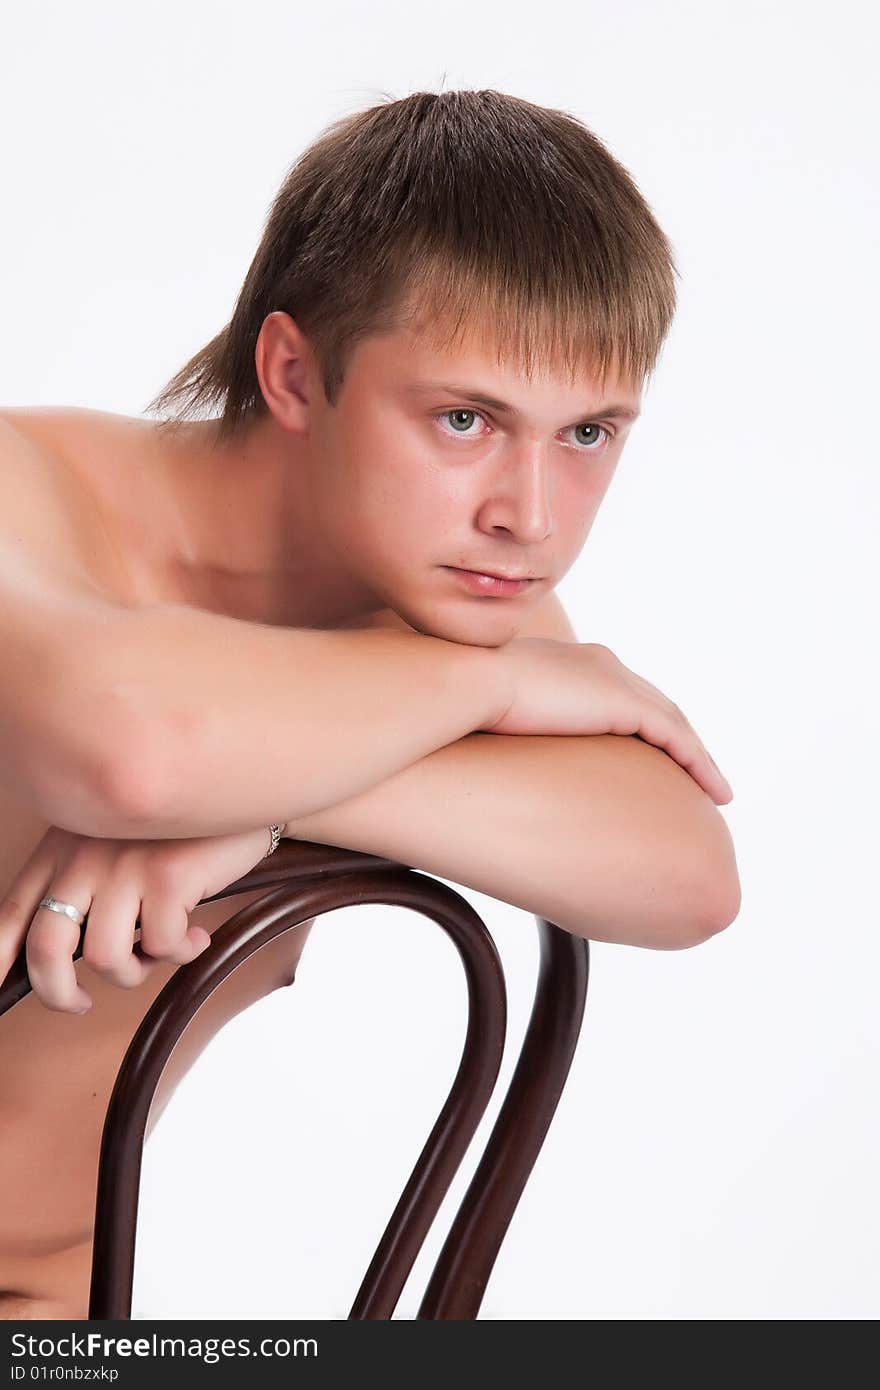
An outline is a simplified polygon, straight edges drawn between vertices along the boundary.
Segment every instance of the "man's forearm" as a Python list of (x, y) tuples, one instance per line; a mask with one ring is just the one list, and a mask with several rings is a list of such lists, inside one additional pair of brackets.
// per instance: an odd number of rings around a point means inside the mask
[(393, 859), (546, 918), (566, 930), (596, 940), (672, 949), (695, 944), (736, 917), (739, 889), (733, 846), (724, 819), (700, 787), (662, 750), (633, 738), (610, 735), (584, 737), (508, 736), (474, 733), (436, 751), (357, 796), (287, 825), (290, 838), (343, 846)]
[(233, 833), (319, 811), (365, 789), (500, 716), (510, 695), (500, 652), (409, 632), (282, 629), (177, 605), (162, 605), (128, 614), (117, 626), (101, 626), (76, 654), (85, 677), (58, 681), (55, 721), (77, 690), (76, 717), (106, 731), (103, 772), (86, 779), (97, 788), (88, 798), (79, 787), (83, 774), (78, 764), (66, 773), (73, 794), (67, 795), (60, 775), (38, 809), (50, 822), (75, 833), (111, 838), (166, 839)]

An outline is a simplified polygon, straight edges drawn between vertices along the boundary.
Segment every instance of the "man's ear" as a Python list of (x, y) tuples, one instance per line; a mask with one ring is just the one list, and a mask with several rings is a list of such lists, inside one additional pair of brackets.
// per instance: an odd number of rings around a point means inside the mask
[(322, 391), (316, 360), (308, 339), (290, 315), (282, 311), (273, 311), (263, 320), (255, 348), (255, 366), (261, 390), (269, 410), (282, 428), (296, 434), (308, 434), (309, 416), (315, 393)]

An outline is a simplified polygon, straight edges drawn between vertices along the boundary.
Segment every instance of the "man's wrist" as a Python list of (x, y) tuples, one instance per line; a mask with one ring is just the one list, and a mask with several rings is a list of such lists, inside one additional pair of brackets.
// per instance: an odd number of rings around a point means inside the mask
[(447, 641), (447, 645), (455, 648), (455, 660), (458, 665), (457, 686), (468, 691), (472, 706), (470, 732), (478, 732), (499, 721), (506, 712), (513, 700), (514, 689), (510, 666), (502, 647), (487, 647)]
[[(443, 646), (456, 648), (454, 660), (463, 666), (467, 661), (466, 688), (478, 694), (482, 707), (474, 718), (472, 731), (486, 728), (500, 720), (511, 704), (514, 696), (514, 682), (508, 663), (502, 654), (503, 648), (483, 647), (470, 644), (456, 643), (447, 640)], [(286, 821), (281, 828), (281, 839), (309, 839), (310, 820), (322, 813), (313, 811), (295, 820)]]

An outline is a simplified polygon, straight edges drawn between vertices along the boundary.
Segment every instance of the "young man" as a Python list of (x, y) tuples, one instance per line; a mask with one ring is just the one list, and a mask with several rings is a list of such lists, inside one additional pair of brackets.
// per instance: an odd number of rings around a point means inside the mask
[[(0, 1314), (9, 1317), (86, 1316), (97, 1156), (109, 1092), (132, 1034), (166, 980), (242, 902), (195, 905), (240, 877), (268, 853), (271, 823), (292, 837), (374, 852), (477, 889), (591, 938), (662, 949), (692, 946), (735, 919), (740, 890), (731, 840), (717, 808), (732, 794), (679, 708), (600, 646), (578, 643), (553, 589), (578, 556), (615, 470), (675, 307), (670, 247), (628, 175), (575, 119), (495, 92), (417, 93), (336, 123), (295, 164), (277, 197), (230, 323), (151, 404), (184, 407), (167, 423), (73, 409), (6, 409), (0, 430), (0, 979), (23, 948), (33, 992), (0, 1018)], [(289, 977), (312, 923), (302, 924), (295, 940), (226, 983), (240, 1007)], [(43, 904), (45, 896), (88, 914), (82, 960), (73, 965), (79, 925)], [(136, 919), (150, 964), (132, 955)], [(219, 417), (190, 418), (219, 402)]]

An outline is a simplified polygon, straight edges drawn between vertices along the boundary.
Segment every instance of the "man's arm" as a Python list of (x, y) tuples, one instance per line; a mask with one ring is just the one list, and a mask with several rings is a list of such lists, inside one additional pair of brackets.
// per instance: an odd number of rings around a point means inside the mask
[(105, 593), (87, 553), (94, 531), (87, 498), (64, 460), (27, 438), (0, 413), (0, 779), (53, 825), (81, 835), (141, 840), (229, 834), (277, 821), (294, 821), (346, 802), (482, 728), (502, 712), (510, 695), (499, 653), (407, 631), (328, 631), (279, 628), (175, 604), (130, 609)]
[(20, 432), (0, 411), (0, 784), (56, 827), (92, 837), (162, 839), (231, 833), (286, 820), (349, 797), (433, 751), (500, 717), (512, 694), (497, 652), (409, 632), (293, 629), (252, 622), (175, 603), (129, 608), (105, 591), (88, 558), (97, 531), (83, 489), (64, 461)]
[[(505, 736), (472, 732), (356, 796), (287, 824), (289, 838), (343, 846), (396, 860), (549, 919), (568, 931), (593, 939), (669, 950), (694, 945), (731, 923), (740, 909), (740, 889), (733, 845), (725, 821), (710, 798), (664, 750), (630, 736)], [(520, 634), (577, 640), (556, 595), (551, 593)]]
[(355, 797), (286, 825), (290, 838), (345, 847), (388, 858), (438, 876), (546, 918), (570, 932), (596, 940), (665, 949), (693, 946), (730, 923), (739, 912), (739, 885), (732, 843), (724, 820), (703, 790), (664, 751), (627, 736), (501, 736), (474, 732)]

